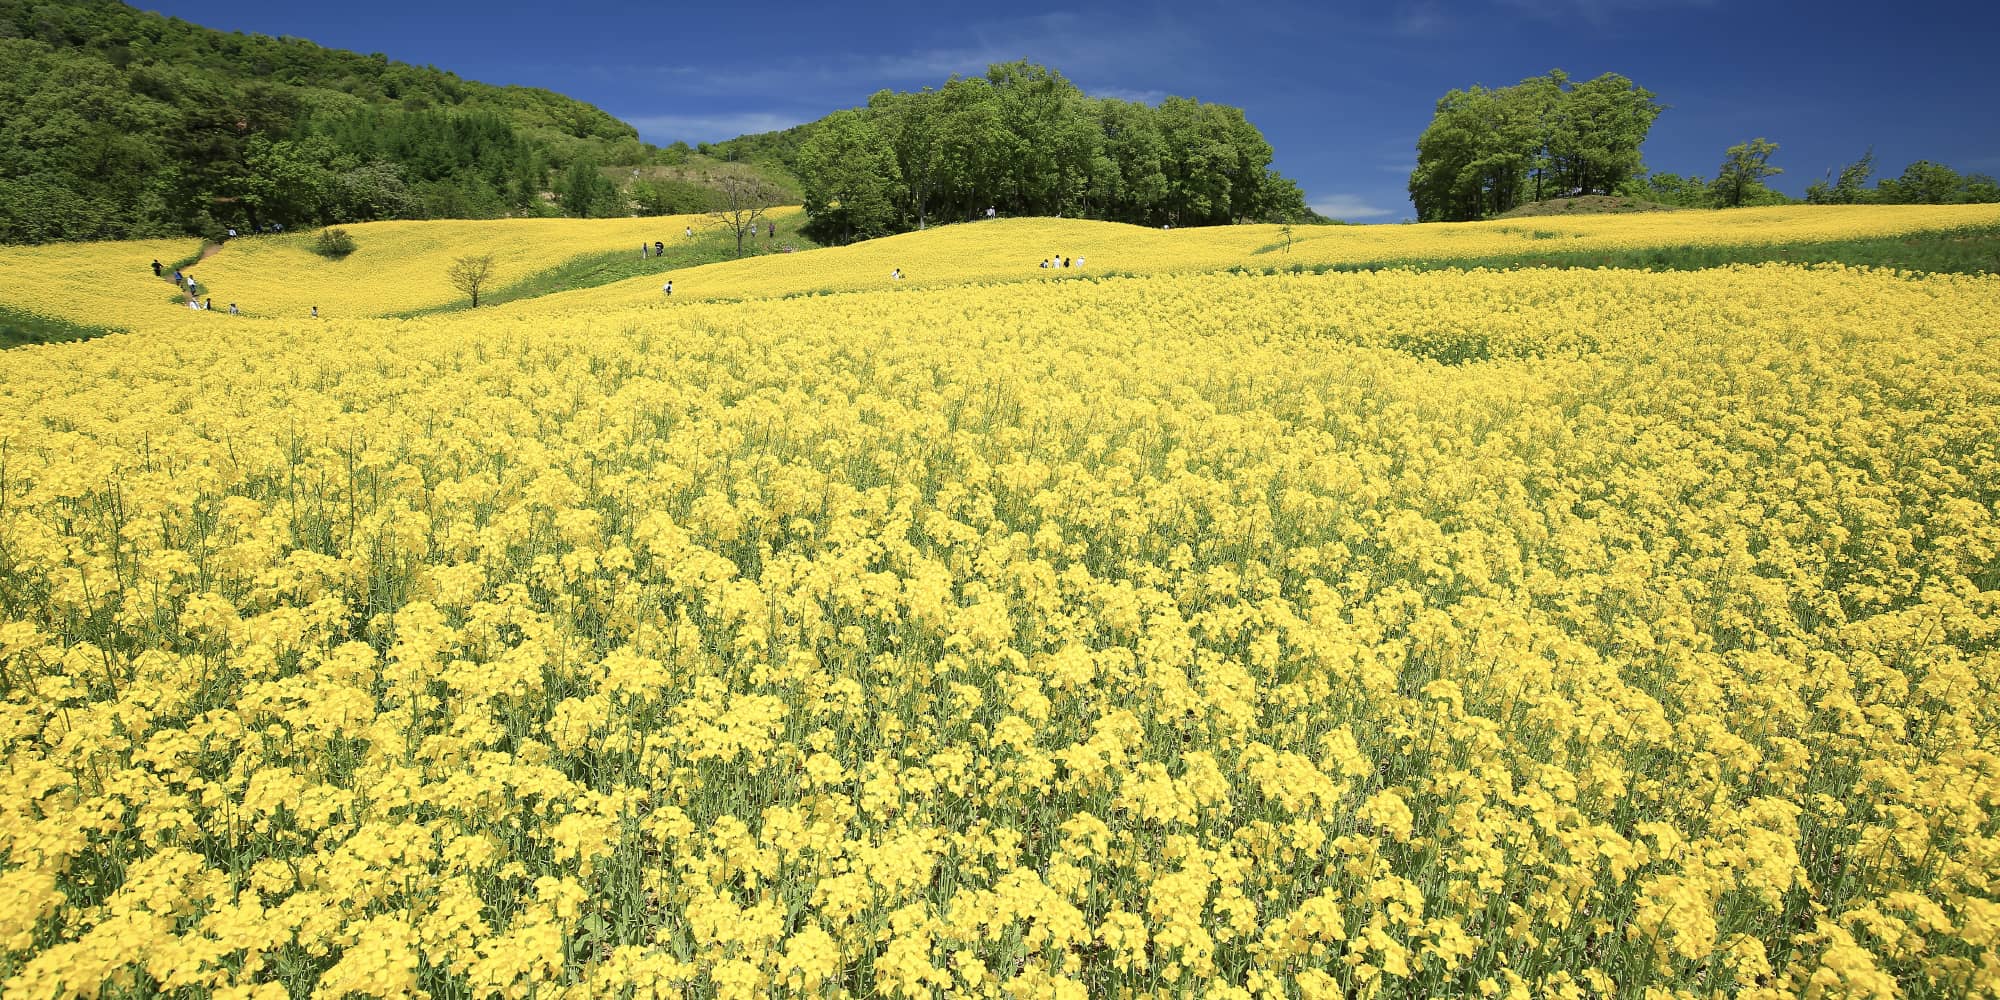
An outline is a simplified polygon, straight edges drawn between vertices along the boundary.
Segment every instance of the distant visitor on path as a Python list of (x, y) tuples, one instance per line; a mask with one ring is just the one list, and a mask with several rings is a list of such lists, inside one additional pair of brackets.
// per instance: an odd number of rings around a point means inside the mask
[(642, 259), (647, 259), (650, 254), (650, 245), (642, 241), (641, 248), (641, 253)]
[(202, 308), (206, 310), (212, 309), (212, 298), (204, 298)]
[(664, 245), (662, 241), (655, 241), (653, 245), (654, 253), (654, 257), (660, 257), (664, 255)]
[(163, 272), (163, 265), (156, 258), (152, 263), (152, 270), (156, 277), (160, 277)]
[(687, 238), (692, 238), (692, 230), (691, 226), (687, 226), (689, 227), (684, 227), (684, 232)]
[(777, 234), (777, 230), (774, 222), (768, 223), (768, 229), (767, 238), (774, 238)]
[(671, 296), (673, 292), (673, 282), (670, 280), (663, 284), (663, 294), (667, 296)]
[(319, 314), (316, 305), (311, 307), (311, 318), (318, 318)]
[(233, 316), (240, 315), (237, 304), (233, 302), (229, 304), (229, 314)]
[(990, 220), (996, 218), (996, 211), (994, 207), (989, 206), (985, 211), (985, 217)]

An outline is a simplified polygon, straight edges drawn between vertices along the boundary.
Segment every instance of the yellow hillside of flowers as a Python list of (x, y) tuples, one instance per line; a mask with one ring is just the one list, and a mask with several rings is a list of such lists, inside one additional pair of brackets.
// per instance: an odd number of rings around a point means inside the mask
[[(1287, 252), (1278, 225), (1244, 225), (1167, 231), (1085, 220), (1027, 219), (964, 224), (796, 254), (707, 265), (674, 273), (674, 298), (760, 298), (816, 292), (1059, 279), (1093, 275), (1203, 272), (1238, 267), (1255, 269), (1467, 258), (1508, 254), (1725, 244), (1791, 244), (2000, 224), (2000, 205), (1967, 206), (1794, 206), (1714, 211), (1559, 217), (1449, 224), (1293, 227), (1293, 247)], [(636, 279), (610, 286), (567, 292), (517, 309), (601, 308), (663, 299), (659, 279)], [(1051, 257), (1084, 262), (1081, 268), (1045, 270), (1038, 265)]]
[(452, 286), (446, 273), (455, 259), (465, 255), (493, 255), (495, 268), (485, 291), (491, 292), (580, 255), (623, 250), (637, 256), (640, 242), (682, 242), (689, 227), (700, 233), (717, 224), (704, 215), (616, 219), (522, 219), (475, 221), (392, 221), (345, 226), (360, 248), (345, 259), (332, 260), (310, 252), (312, 233), (236, 240), (194, 269), (197, 279), (211, 282), (248, 314), (260, 316), (304, 316), (317, 304), (323, 316), (384, 316), (461, 301), (466, 297)]
[[(608, 308), (664, 302), (663, 279), (675, 281), (673, 300), (770, 298), (814, 293), (1139, 275), (1466, 259), (1509, 254), (1726, 244), (1788, 244), (2000, 225), (2000, 205), (1964, 206), (1796, 206), (1734, 210), (1540, 218), (1452, 224), (1295, 227), (1290, 251), (1278, 226), (1250, 225), (1166, 231), (1083, 220), (1027, 219), (960, 224), (842, 247), (723, 262), (510, 304), (511, 311), (597, 313)], [(638, 243), (716, 232), (717, 223), (701, 215), (651, 218), (385, 222), (348, 226), (361, 249), (338, 262), (310, 253), (311, 233), (242, 238), (189, 270), (214, 293), (216, 314), (199, 318), (221, 323), (229, 301), (251, 316), (298, 318), (317, 306), (327, 318), (385, 317), (464, 302), (446, 275), (454, 258), (491, 252), (497, 262), (489, 293), (589, 253), (636, 251)], [(195, 251), (193, 240), (0, 248), (0, 305), (115, 329), (143, 329), (181, 321), (170, 312), (172, 287), (150, 278), (150, 259), (170, 263)], [(804, 216), (794, 207), (775, 210), (780, 244)], [(1038, 263), (1064, 257), (1079, 267), (1045, 270)]]
[(1688, 273), (1573, 271), (1206, 275), (852, 295), (553, 317), (512, 309), (399, 322), (176, 319), (156, 332), (0, 354), (0, 733), (0, 993), (7, 997), (768, 997), (1857, 997), (2000, 996), (2000, 279), (1771, 266)]
[[(625, 219), (556, 219), (401, 221), (344, 225), (360, 248), (346, 259), (330, 260), (310, 251), (316, 231), (237, 238), (186, 271), (213, 292), (218, 317), (232, 300), (250, 316), (302, 317), (316, 304), (327, 317), (386, 316), (463, 301), (446, 276), (451, 263), (460, 256), (492, 254), (496, 265), (486, 290), (491, 292), (582, 255), (628, 251), (637, 257), (640, 242), (682, 243), (689, 228), (699, 236), (715, 232), (718, 223), (703, 215)], [(170, 301), (175, 287), (152, 276), (150, 264), (155, 258), (167, 265), (194, 256), (201, 246), (196, 239), (0, 247), (0, 305), (62, 319), (123, 329), (142, 329), (180, 321)], [(774, 216), (785, 226), (804, 218), (796, 208), (775, 210)]]
[(181, 260), (193, 258), (200, 251), (201, 242), (193, 237), (142, 241), (113, 241), (0, 247), (0, 305), (55, 319), (119, 325), (175, 319), (169, 311), (176, 287), (152, 274), (151, 262), (158, 259), (167, 268)]

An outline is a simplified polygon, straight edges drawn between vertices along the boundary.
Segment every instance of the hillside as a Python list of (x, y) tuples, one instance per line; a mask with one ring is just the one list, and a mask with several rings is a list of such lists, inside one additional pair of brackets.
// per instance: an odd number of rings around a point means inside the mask
[[(464, 307), (465, 299), (447, 280), (446, 269), (459, 255), (493, 254), (497, 270), (483, 291), (481, 315), (587, 315), (624, 307), (675, 307), (692, 300), (765, 300), (877, 290), (992, 285), (1044, 286), (1115, 277), (1193, 273), (1565, 267), (1677, 270), (1767, 261), (1847, 264), (1954, 273), (2000, 272), (2000, 206), (1791, 206), (1759, 209), (1584, 216), (1452, 224), (1292, 227), (1289, 246), (1280, 225), (1252, 225), (1170, 230), (1075, 219), (1011, 219), (944, 226), (843, 247), (816, 249), (800, 232), (805, 216), (796, 206), (774, 213), (779, 238), (759, 237), (747, 247), (752, 256), (736, 261), (733, 242), (707, 217), (386, 222), (348, 226), (360, 249), (335, 262), (311, 254), (306, 233), (236, 240), (190, 268), (218, 311), (197, 315), (177, 306), (183, 298), (149, 272), (152, 258), (170, 267), (192, 262), (200, 247), (191, 239), (0, 248), (0, 269), (14, 279), (0, 286), (0, 344), (79, 338), (113, 330), (146, 330), (163, 324), (231, 322), (226, 306), (233, 301), (250, 317), (303, 318), (314, 305), (329, 319), (396, 317)], [(639, 258), (641, 240), (667, 243), (666, 258)], [(1040, 268), (1053, 253), (1070, 259), (1071, 269)], [(659, 289), (667, 276), (677, 285), (671, 301)]]
[(547, 194), (554, 169), (577, 161), (637, 164), (655, 156), (629, 126), (596, 107), (542, 89), (495, 86), (461, 79), (450, 72), (319, 46), (304, 40), (213, 30), (112, 2), (0, 0), (0, 243), (220, 233), (223, 228), (423, 217), (487, 217), (553, 213)]

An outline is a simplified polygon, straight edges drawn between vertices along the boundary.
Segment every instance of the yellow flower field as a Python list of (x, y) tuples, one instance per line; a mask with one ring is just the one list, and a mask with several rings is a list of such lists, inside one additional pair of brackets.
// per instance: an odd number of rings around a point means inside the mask
[(202, 246), (197, 238), (177, 238), (145, 241), (117, 241), (0, 247), (0, 305), (47, 317), (82, 322), (121, 326), (140, 321), (170, 321), (175, 285), (152, 274), (151, 262), (158, 259), (165, 268), (196, 255)]
[(9, 779), (0, 789), (0, 996), (442, 997), (2000, 997), (2000, 279), (1770, 265), (1688, 273), (1558, 271), (1151, 277), (607, 310), (529, 304), (408, 321), (171, 318), (138, 334), (0, 353), (0, 714)]
[[(487, 291), (491, 292), (582, 255), (629, 250), (636, 257), (640, 241), (680, 242), (689, 227), (698, 235), (714, 232), (718, 224), (704, 215), (616, 219), (536, 219), (379, 222), (347, 225), (360, 248), (349, 257), (333, 261), (310, 252), (315, 231), (238, 238), (187, 270), (213, 292), (215, 315), (200, 318), (218, 321), (231, 300), (249, 316), (301, 317), (316, 305), (325, 317), (380, 317), (459, 302), (464, 296), (450, 285), (446, 272), (454, 259), (469, 254), (493, 254), (496, 267)], [(151, 259), (170, 265), (199, 251), (198, 239), (0, 247), (0, 272), (8, 276), (0, 292), (0, 305), (68, 320), (128, 330), (174, 323), (183, 318), (172, 313), (173, 286), (152, 276)], [(775, 210), (774, 219), (786, 229), (804, 218), (796, 208)]]
[[(1248, 225), (1166, 231), (1084, 220), (1024, 219), (953, 225), (833, 249), (765, 256), (674, 270), (674, 300), (772, 298), (816, 293), (1058, 280), (1088, 277), (1276, 269), (1470, 258), (1525, 252), (1585, 251), (1715, 244), (1785, 244), (2000, 225), (2000, 205), (1957, 206), (1796, 206), (1715, 211), (1555, 217), (1452, 224), (1296, 227), (1289, 252), (1277, 226)], [(218, 312), (233, 300), (249, 316), (303, 318), (315, 304), (327, 318), (387, 317), (462, 302), (445, 275), (451, 262), (461, 255), (493, 253), (498, 268), (488, 290), (497, 290), (582, 255), (635, 248), (641, 240), (671, 241), (690, 225), (698, 235), (717, 225), (703, 216), (653, 218), (390, 222), (348, 226), (362, 249), (344, 260), (330, 261), (309, 252), (310, 233), (240, 239), (191, 270), (214, 291)], [(12, 280), (0, 285), (0, 305), (121, 330), (176, 324), (165, 283), (152, 283), (148, 262), (191, 254), (193, 241), (0, 248), (0, 265)], [(659, 275), (512, 303), (509, 310), (547, 314), (666, 303)], [(781, 242), (804, 218), (795, 207), (776, 210)], [(1037, 263), (1056, 256), (1085, 261), (1079, 269), (1042, 270)]]
[(391, 221), (346, 226), (360, 248), (346, 259), (330, 260), (309, 251), (312, 232), (235, 241), (195, 269), (198, 279), (212, 281), (247, 313), (258, 316), (303, 316), (316, 304), (323, 317), (386, 316), (455, 302), (465, 298), (448, 281), (447, 272), (454, 259), (469, 254), (493, 254), (496, 267), (487, 291), (494, 291), (580, 255), (627, 250), (637, 256), (639, 242), (681, 242), (688, 227), (702, 233), (717, 224), (704, 215), (615, 219), (518, 219), (475, 221)]
[[(1558, 217), (1447, 224), (1294, 227), (1293, 248), (1284, 252), (1281, 228), (1270, 224), (1167, 230), (1083, 220), (1023, 219), (963, 224), (768, 259), (723, 262), (676, 272), (674, 298), (763, 298), (821, 292), (1066, 279), (1096, 275), (1206, 272), (1238, 267), (1257, 270), (1493, 256), (1531, 251), (1615, 250), (1697, 244), (1779, 244), (1834, 240), (2000, 224), (2000, 206), (1792, 206), (1735, 210)], [(637, 279), (603, 287), (578, 290), (513, 307), (530, 310), (574, 308), (589, 310), (662, 300), (659, 280)], [(1085, 260), (1081, 269), (1043, 270), (1037, 264), (1051, 257)], [(906, 277), (898, 283), (890, 275), (899, 268)]]

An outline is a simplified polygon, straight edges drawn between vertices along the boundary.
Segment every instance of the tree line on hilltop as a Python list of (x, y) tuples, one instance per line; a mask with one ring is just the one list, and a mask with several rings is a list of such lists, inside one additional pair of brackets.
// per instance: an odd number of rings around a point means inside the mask
[(1171, 96), (1157, 105), (1088, 96), (1059, 73), (1030, 62), (993, 64), (984, 76), (952, 78), (940, 87), (910, 92), (880, 91), (862, 108), (841, 111), (806, 126), (702, 147), (727, 159), (776, 159), (799, 178), (814, 238), (837, 244), (981, 216), (989, 207), (1002, 214), (1067, 216), (1152, 225), (1208, 225), (1250, 220), (1299, 220), (1313, 217), (1297, 184), (1271, 169), (1272, 147), (1239, 108)]
[[(1420, 221), (1464, 221), (1498, 216), (1530, 202), (1590, 195), (1617, 195), (1678, 207), (1723, 207), (1788, 203), (1795, 200), (1767, 186), (1764, 179), (1784, 171), (1770, 161), (1780, 145), (1761, 136), (1727, 148), (1715, 177), (1647, 171), (1639, 151), (1663, 106), (1651, 92), (1615, 72), (1577, 83), (1559, 69), (1506, 87), (1453, 89), (1438, 101), (1432, 120), (1417, 141), (1417, 163), (1407, 186)], [(2000, 203), (2000, 185), (1984, 174), (1961, 174), (1941, 164), (1917, 160), (1900, 175), (1867, 187), (1875, 166), (1872, 152), (1834, 176), (1809, 186), (1805, 201), (1817, 204)]]

